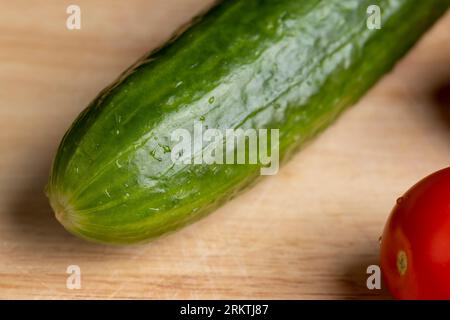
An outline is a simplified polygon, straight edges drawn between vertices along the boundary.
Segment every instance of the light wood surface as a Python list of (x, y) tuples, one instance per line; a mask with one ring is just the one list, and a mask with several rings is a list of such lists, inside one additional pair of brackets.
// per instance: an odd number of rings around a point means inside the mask
[[(450, 165), (450, 15), (446, 15), (398, 65), (394, 71), (388, 75), (355, 106), (345, 113), (332, 127), (296, 156), (275, 176), (263, 179), (258, 185), (203, 220), (181, 231), (146, 245), (121, 248), (90, 244), (68, 234), (55, 220), (43, 192), (52, 158), (63, 134), (74, 118), (102, 88), (145, 52), (163, 42), (180, 25), (212, 3), (208, 0), (60, 1), (0, 0), (0, 298), (236, 298), (240, 299), (253, 298), (389, 298), (384, 290), (369, 291), (366, 287), (366, 267), (378, 263), (378, 240), (385, 221), (397, 197), (424, 175)], [(72, 31), (66, 29), (66, 7), (74, 2), (82, 9), (82, 30)], [(67, 290), (67, 265), (80, 265), (81, 273), (81, 290)]]

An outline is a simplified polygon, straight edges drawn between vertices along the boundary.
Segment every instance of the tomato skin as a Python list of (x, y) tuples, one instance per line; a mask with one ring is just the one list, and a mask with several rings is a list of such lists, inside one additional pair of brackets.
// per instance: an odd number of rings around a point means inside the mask
[(450, 167), (432, 174), (419, 182), (407, 191), (405, 195), (398, 200), (386, 224), (381, 241), (381, 267), (386, 285), (395, 298), (400, 299), (450, 299)]

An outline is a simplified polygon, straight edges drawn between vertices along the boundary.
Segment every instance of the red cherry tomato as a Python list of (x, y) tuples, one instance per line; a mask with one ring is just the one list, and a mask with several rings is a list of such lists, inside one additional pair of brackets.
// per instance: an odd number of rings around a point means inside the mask
[(405, 195), (398, 200), (388, 220), (383, 233), (381, 244), (381, 267), (386, 285), (393, 296), (399, 299), (450, 299), (450, 167), (437, 172), (425, 178), (412, 187)]

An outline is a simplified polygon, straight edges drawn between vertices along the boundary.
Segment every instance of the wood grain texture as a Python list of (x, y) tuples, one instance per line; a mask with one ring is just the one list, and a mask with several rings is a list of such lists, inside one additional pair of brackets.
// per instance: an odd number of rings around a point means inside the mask
[[(116, 78), (119, 73), (148, 50), (162, 43), (182, 24), (211, 4), (213, 0), (191, 0), (75, 1), (82, 9), (82, 30), (70, 31), (65, 28), (66, 7), (74, 1), (0, 0), (0, 298), (236, 298), (240, 299), (253, 298), (389, 298), (385, 290), (371, 291), (366, 288), (366, 266), (378, 263), (378, 240), (385, 221), (397, 197), (424, 175), (450, 165), (450, 15), (446, 15), (396, 67), (354, 107), (345, 113), (334, 125), (294, 158), (275, 176), (263, 179), (256, 187), (226, 205), (207, 218), (181, 231), (146, 245), (122, 248), (90, 244), (68, 234), (55, 220), (43, 192), (52, 158), (63, 134), (74, 118), (100, 90)], [(66, 290), (66, 267), (73, 264), (79, 265), (82, 272), (82, 289)]]

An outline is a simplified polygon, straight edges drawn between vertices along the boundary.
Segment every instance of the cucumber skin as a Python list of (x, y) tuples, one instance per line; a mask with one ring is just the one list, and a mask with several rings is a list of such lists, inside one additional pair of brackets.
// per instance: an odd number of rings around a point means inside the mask
[[(342, 110), (356, 102), (400, 58), (449, 6), (450, 0), (367, 0), (354, 1), (329, 0), (325, 1), (309, 0), (233, 0), (220, 3), (174, 40), (145, 56), (98, 96), (79, 116), (64, 136), (55, 158), (46, 191), (57, 218), (68, 231), (83, 238), (101, 243), (126, 244), (146, 241), (179, 228), (202, 217), (246, 187), (259, 176), (259, 165), (173, 165), (167, 147), (171, 148), (170, 133), (179, 127), (192, 131), (193, 121), (201, 119), (208, 128), (280, 128), (280, 160), (285, 161), (298, 148), (333, 121)], [(377, 3), (382, 11), (382, 29), (369, 31), (366, 26), (366, 8)]]

